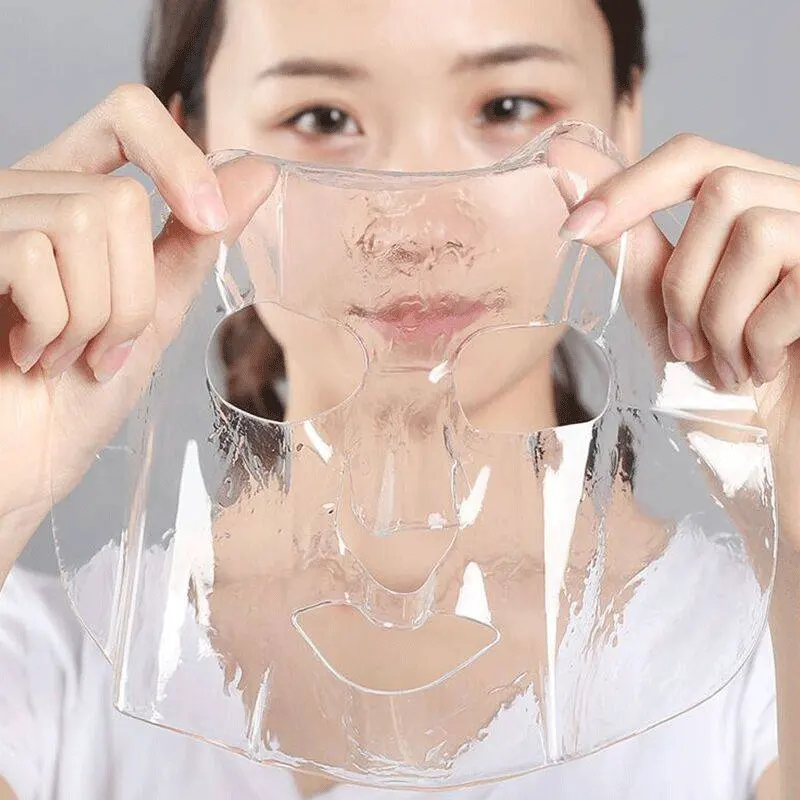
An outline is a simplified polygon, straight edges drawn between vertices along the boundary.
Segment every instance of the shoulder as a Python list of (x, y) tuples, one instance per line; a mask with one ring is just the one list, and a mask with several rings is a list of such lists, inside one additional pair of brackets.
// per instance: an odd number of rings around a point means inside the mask
[(83, 630), (68, 601), (66, 591), (57, 577), (14, 566), (0, 592), (0, 674), (9, 679), (9, 685), (34, 688), (51, 703), (69, 704), (75, 696), (81, 681), (86, 641)]
[(0, 773), (21, 797), (47, 795), (55, 785), (61, 741), (61, 727), (66, 709), (75, 705), (81, 678), (81, 652), (83, 639), (81, 629), (68, 604), (65, 593), (58, 579), (14, 567), (0, 591), (0, 707), (3, 723), (0, 727)]
[(57, 577), (34, 572), (15, 565), (0, 592), (0, 632), (6, 641), (10, 635), (23, 636), (28, 647), (49, 645), (58, 653), (75, 655), (82, 642), (82, 633), (78, 622), (68, 602), (65, 590)]

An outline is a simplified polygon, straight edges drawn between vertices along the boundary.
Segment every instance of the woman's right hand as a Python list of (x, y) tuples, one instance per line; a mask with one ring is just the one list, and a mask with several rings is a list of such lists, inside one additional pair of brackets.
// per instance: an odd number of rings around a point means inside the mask
[[(236, 170), (236, 164), (216, 175), (205, 157), (148, 89), (136, 85), (121, 87), (50, 144), (0, 174), (0, 582), (54, 501), (63, 498), (79, 481), (97, 452), (113, 435), (145, 389), (164, 348), (176, 334), (183, 317), (218, 252), (221, 236), (233, 239), (271, 188), (270, 177)], [(173, 212), (162, 234), (153, 242), (148, 193), (135, 179), (108, 175), (129, 161), (147, 172)], [(236, 198), (223, 198), (224, 188), (236, 177)]]

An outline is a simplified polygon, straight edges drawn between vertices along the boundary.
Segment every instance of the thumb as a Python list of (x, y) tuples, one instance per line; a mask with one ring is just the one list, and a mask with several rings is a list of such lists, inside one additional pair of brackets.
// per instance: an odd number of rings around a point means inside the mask
[(164, 348), (177, 334), (185, 315), (219, 256), (221, 245), (233, 243), (240, 235), (260, 206), (268, 199), (274, 188), (280, 171), (276, 164), (260, 156), (245, 155), (223, 164), (216, 172), (229, 217), (229, 225), (221, 235), (200, 235), (188, 228), (173, 215), (168, 218), (163, 229), (154, 242), (154, 253), (156, 268), (157, 305), (155, 317), (155, 330)]

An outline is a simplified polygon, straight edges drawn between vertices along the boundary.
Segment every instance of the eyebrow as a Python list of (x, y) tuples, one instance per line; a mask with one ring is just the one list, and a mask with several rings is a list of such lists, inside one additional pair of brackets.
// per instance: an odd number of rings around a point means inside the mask
[(363, 80), (368, 77), (367, 71), (361, 67), (340, 62), (307, 58), (294, 58), (281, 61), (261, 71), (257, 76), (257, 80), (279, 77), (321, 77), (343, 81)]
[[(529, 43), (507, 45), (483, 51), (462, 55), (456, 61), (452, 69), (453, 73), (475, 71), (532, 60), (541, 60), (564, 63), (571, 63), (575, 60), (562, 50), (544, 45)], [(285, 59), (261, 71), (257, 76), (257, 80), (282, 77), (296, 78), (311, 77), (319, 77), (342, 81), (366, 80), (370, 74), (362, 67), (337, 61), (303, 57)]]
[(564, 51), (545, 45), (530, 43), (521, 43), (519, 44), (512, 44), (461, 56), (456, 62), (452, 70), (454, 72), (474, 71), (532, 60), (540, 60), (564, 63), (573, 63), (574, 59)]

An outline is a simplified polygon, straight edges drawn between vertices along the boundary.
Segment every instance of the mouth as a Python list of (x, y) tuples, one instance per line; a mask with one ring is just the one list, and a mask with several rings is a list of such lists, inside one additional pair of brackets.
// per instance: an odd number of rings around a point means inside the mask
[(398, 299), (374, 311), (353, 308), (354, 313), (372, 323), (385, 338), (391, 341), (413, 344), (423, 344), (432, 345), (441, 340), (450, 340), (458, 333), (468, 327), (490, 309), (483, 301), (452, 295), (440, 295), (431, 297), (407, 296)]

